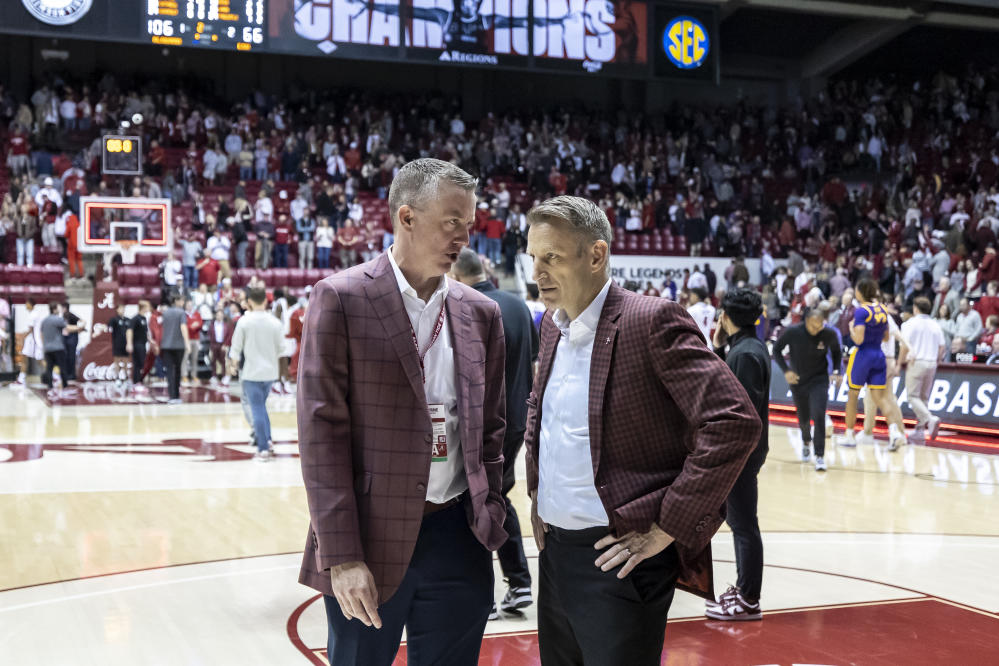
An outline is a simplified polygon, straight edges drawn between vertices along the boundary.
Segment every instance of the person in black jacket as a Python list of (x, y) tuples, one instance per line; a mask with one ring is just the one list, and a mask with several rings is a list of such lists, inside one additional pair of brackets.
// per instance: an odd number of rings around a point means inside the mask
[[(479, 256), (467, 247), (460, 252), (452, 270), (455, 279), (481, 292), (499, 305), (503, 324), (506, 352), (505, 378), (506, 396), (506, 432), (503, 449), (504, 458), (502, 491), (506, 501), (507, 513), (504, 528), (510, 538), (497, 552), (501, 568), (510, 589), (499, 605), (499, 610), (513, 614), (532, 604), (531, 579), (523, 546), (518, 516), (509, 498), (509, 493), (515, 482), (515, 463), (523, 443), (526, 427), (527, 401), (533, 382), (533, 368), (539, 352), (539, 336), (530, 311), (523, 299), (511, 293), (497, 289), (488, 279)], [(499, 619), (499, 614), (495, 602), (489, 619)]]
[(765, 346), (756, 335), (756, 326), (763, 313), (762, 298), (754, 289), (736, 288), (727, 292), (721, 304), (721, 316), (712, 340), (715, 351), (722, 356), (746, 391), (762, 423), (760, 439), (728, 496), (726, 521), (732, 530), (738, 575), (736, 586), (730, 587), (714, 602), (707, 601), (705, 615), (711, 619), (729, 621), (761, 620), (762, 616), (759, 602), (763, 571), (763, 544), (758, 522), (758, 475), (768, 453), (768, 419), (771, 366), (770, 356)]
[[(814, 445), (816, 471), (826, 471), (826, 465), (824, 460), (825, 444), (826, 412), (830, 380), (839, 386), (843, 380), (838, 371), (842, 360), (841, 347), (834, 331), (825, 326), (825, 315), (820, 309), (814, 308), (806, 311), (803, 323), (786, 329), (778, 339), (773, 349), (774, 359), (791, 388), (792, 396), (796, 407), (803, 443), (802, 459), (807, 462), (811, 456), (810, 445)], [(784, 357), (784, 349), (790, 349), (790, 367)], [(830, 353), (834, 373), (830, 379)], [(814, 439), (812, 433), (811, 422), (814, 422)]]

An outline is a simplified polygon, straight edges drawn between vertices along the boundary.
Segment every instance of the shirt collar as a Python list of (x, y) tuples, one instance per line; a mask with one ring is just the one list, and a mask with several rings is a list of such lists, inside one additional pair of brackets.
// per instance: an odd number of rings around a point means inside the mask
[(553, 315), (553, 321), (560, 330), (563, 336), (567, 336), (574, 345), (584, 343), (595, 335), (601, 312), (607, 297), (612, 280), (608, 278), (600, 291), (590, 304), (575, 320), (569, 321), (563, 309), (557, 309)]
[[(404, 275), (394, 257), (394, 243), (387, 253), (389, 261), (391, 265), (398, 285), (401, 293), (412, 297), (422, 301), (419, 297), (416, 290), (413, 288)], [(449, 287), (446, 276), (441, 276), (440, 282), (437, 288), (427, 303), (433, 301), (440, 293), (445, 300), (447, 298)]]

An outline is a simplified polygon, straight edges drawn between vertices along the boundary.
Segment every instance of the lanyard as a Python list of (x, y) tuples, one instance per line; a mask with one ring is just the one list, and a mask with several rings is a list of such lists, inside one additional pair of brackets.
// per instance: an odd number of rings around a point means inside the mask
[(419, 348), (419, 344), (415, 329), (411, 326), (412, 339), (417, 351), (422, 377), (425, 384), (426, 382), (426, 376), (424, 363), (424, 359), (437, 340), (442, 330), (446, 316), (446, 303), (442, 303), (441, 310), (434, 328), (427, 348), (421, 353)]

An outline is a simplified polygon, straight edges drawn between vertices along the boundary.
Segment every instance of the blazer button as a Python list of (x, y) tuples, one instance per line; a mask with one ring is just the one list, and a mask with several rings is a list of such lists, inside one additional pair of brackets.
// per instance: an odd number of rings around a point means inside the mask
[(695, 531), (699, 533), (703, 531), (703, 526), (701, 525), (699, 525), (695, 527)]
[(416, 489), (419, 491), (424, 492), (426, 491), (426, 484), (422, 482), (418, 482), (416, 485)]
[(432, 440), (432, 436), (431, 434), (427, 434), (426, 436), (425, 434), (425, 442), (429, 444)]

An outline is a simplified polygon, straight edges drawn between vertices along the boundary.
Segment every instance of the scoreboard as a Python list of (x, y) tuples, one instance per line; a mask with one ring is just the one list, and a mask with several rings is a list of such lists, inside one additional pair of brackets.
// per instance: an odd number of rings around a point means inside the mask
[(266, 0), (144, 0), (146, 5), (144, 31), (150, 42), (159, 45), (204, 47), (228, 50), (249, 51), (263, 47), (265, 40)]
[(45, 38), (100, 40), (235, 52), (290, 54), (332, 59), (437, 64), (450, 67), (472, 67), (638, 79), (664, 78), (719, 83), (720, 46), (717, 7), (708, 6), (707, 0), (676, 2), (664, 0), (0, 0), (0, 43), (6, 34), (29, 35)]

